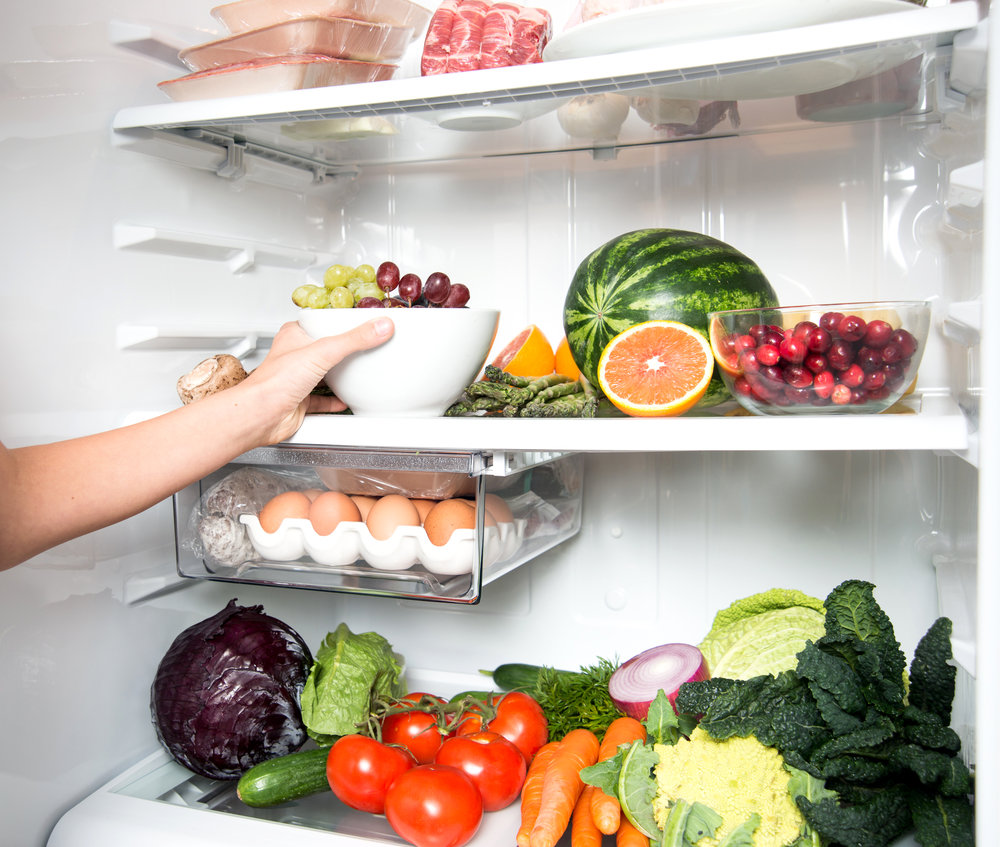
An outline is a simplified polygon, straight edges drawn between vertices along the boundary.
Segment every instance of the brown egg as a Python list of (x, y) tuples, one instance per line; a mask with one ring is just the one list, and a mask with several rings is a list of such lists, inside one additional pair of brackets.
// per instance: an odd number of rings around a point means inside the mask
[(276, 532), (284, 519), (308, 518), (311, 502), (306, 494), (301, 491), (286, 491), (274, 497), (265, 504), (258, 516), (262, 529), (267, 532)]
[(350, 495), (360, 512), (361, 518), (362, 521), (366, 521), (369, 512), (372, 506), (374, 505), (378, 498), (373, 496), (361, 495)]
[(373, 538), (380, 540), (389, 539), (398, 526), (420, 526), (420, 517), (416, 508), (408, 498), (397, 494), (390, 494), (380, 497), (370, 510), (366, 519), (366, 524)]
[(429, 499), (411, 499), (411, 502), (417, 510), (422, 523), (432, 508), (436, 505), (438, 501)]
[(429, 541), (436, 546), (444, 546), (449, 540), (455, 529), (474, 529), (476, 523), (474, 506), (470, 501), (459, 498), (455, 498), (440, 501), (431, 509), (426, 518), (423, 525)]
[(321, 535), (330, 535), (342, 521), (361, 522), (361, 514), (357, 505), (348, 495), (335, 491), (327, 491), (322, 493), (312, 502), (309, 512), (309, 518), (315, 531)]
[(485, 508), (488, 514), (492, 515), (496, 522), (500, 523), (505, 522), (513, 522), (513, 515), (508, 505), (502, 498), (495, 494), (487, 493), (485, 496)]

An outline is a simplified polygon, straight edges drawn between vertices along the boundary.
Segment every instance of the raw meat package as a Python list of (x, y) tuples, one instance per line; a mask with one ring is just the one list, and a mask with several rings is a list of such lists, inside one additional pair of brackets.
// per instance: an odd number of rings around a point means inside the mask
[(391, 63), (401, 59), (411, 38), (411, 30), (383, 24), (376, 24), (344, 18), (327, 18), (316, 17), (296, 19), (190, 47), (179, 52), (179, 59), (194, 72), (252, 60), (257, 58), (309, 54), (316, 54), (359, 61)]
[(430, 10), (409, 0), (238, 0), (211, 9), (211, 14), (234, 34), (302, 17), (331, 17), (348, 18), (412, 29), (414, 38), (422, 34), (431, 16)]
[(542, 61), (542, 51), (551, 37), (552, 27), (551, 16), (547, 10), (504, 2), (489, 3), (484, 0), (445, 0), (433, 14), (426, 34), (421, 61), (421, 75), (427, 75), (528, 64)]
[(305, 54), (298, 56), (282, 56), (257, 59), (196, 72), (159, 83), (159, 89), (174, 101), (184, 101), (277, 92), (355, 83), (379, 81), (391, 78), (397, 65), (339, 59), (319, 55)]

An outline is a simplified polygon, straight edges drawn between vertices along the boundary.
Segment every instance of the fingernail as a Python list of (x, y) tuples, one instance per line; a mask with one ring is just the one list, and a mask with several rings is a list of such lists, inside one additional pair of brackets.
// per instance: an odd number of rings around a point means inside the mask
[(385, 336), (389, 335), (393, 327), (392, 321), (387, 318), (378, 318), (373, 323), (373, 327), (374, 331), (377, 336)]

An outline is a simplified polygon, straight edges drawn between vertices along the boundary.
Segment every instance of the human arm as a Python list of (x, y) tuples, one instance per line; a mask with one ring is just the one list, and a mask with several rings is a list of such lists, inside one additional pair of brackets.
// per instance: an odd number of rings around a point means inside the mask
[(312, 341), (295, 322), (282, 325), (265, 360), (240, 384), (148, 420), (125, 427), (55, 443), (9, 449), (0, 444), (0, 570), (11, 567), (59, 543), (131, 517), (203, 477), (250, 449), (288, 439), (299, 427), (306, 413), (342, 411), (345, 407), (338, 398), (310, 394), (329, 368), (351, 353), (379, 345), (392, 336), (391, 320), (384, 318), (366, 323), (342, 335)]

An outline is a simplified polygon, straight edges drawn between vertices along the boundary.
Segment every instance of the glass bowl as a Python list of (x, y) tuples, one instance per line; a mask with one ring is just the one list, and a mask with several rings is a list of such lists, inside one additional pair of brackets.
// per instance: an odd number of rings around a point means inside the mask
[(734, 310), (709, 313), (709, 333), (713, 352), (723, 380), (738, 402), (748, 411), (760, 415), (878, 413), (890, 407), (906, 393), (914, 381), (928, 337), (931, 309), (928, 301), (884, 301)]

